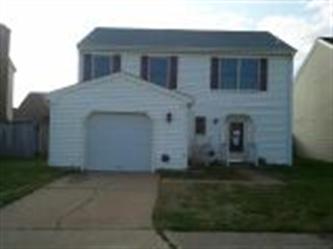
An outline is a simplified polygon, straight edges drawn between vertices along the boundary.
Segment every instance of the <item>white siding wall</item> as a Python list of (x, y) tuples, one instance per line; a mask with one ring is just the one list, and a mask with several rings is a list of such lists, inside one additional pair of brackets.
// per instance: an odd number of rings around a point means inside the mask
[[(185, 103), (169, 96), (154, 91), (149, 87), (135, 83), (129, 82), (131, 77), (115, 77), (110, 83), (110, 77), (106, 77), (90, 82), (93, 84), (98, 84), (98, 87), (90, 87), (86, 85), (78, 90), (66, 93), (60, 96), (51, 98), (50, 129), (50, 151), (49, 164), (55, 166), (74, 166), (79, 167), (84, 165), (85, 161), (85, 144), (86, 132), (85, 127), (88, 116), (93, 112), (114, 112), (127, 113), (136, 112), (147, 114), (151, 119), (153, 124), (152, 159), (152, 170), (159, 168), (176, 168), (178, 169), (187, 167), (187, 135), (188, 109)], [(171, 160), (167, 163), (161, 162), (161, 154), (169, 154)], [(171, 112), (173, 116), (171, 123), (166, 123), (165, 114)]]
[[(179, 59), (178, 64), (178, 91), (191, 95), (195, 99), (195, 103), (193, 107), (193, 117), (197, 115), (206, 116), (207, 120), (207, 135), (201, 140), (208, 141), (217, 151), (219, 143), (224, 142), (224, 134), (222, 126), (226, 116), (230, 114), (247, 114), (252, 118), (255, 128), (255, 141), (257, 145), (258, 156), (266, 159), (269, 163), (280, 164), (291, 164), (292, 159), (291, 138), (291, 109), (292, 71), (292, 58), (287, 56), (268, 56), (258, 55), (258, 57), (264, 57), (268, 58), (268, 92), (228, 92), (220, 90), (210, 90), (210, 60), (212, 56), (223, 57), (223, 54), (193, 54), (185, 53), (177, 55)], [(140, 61), (141, 53), (133, 52), (127, 52), (125, 53), (120, 53), (122, 57), (122, 70), (138, 76), (140, 75)], [(190, 139), (194, 137), (193, 126), (188, 126), (191, 130)], [(213, 118), (219, 118), (219, 123), (213, 124)], [(165, 54), (161, 53), (158, 55), (165, 55), (169, 56), (175, 54)], [(150, 53), (145, 52), (144, 55), (150, 55)]]
[(320, 40), (317, 40), (311, 52), (301, 68), (295, 81), (294, 104), (294, 132), (296, 140), (296, 146), (298, 155), (303, 157), (312, 158), (333, 162), (333, 46)]
[[(291, 160), (290, 127), (289, 105), (288, 95), (291, 73), (291, 61), (285, 58), (273, 57), (269, 58), (268, 88), (268, 92), (227, 92), (220, 90), (210, 90), (210, 56), (191, 55), (180, 58), (179, 67), (179, 90), (187, 93), (195, 97), (195, 106), (193, 108), (195, 115), (207, 116), (207, 135), (205, 140), (209, 142), (217, 149), (218, 144), (224, 141), (224, 133), (223, 124), (227, 115), (232, 114), (247, 114), (252, 118), (255, 128), (255, 141), (257, 145), (258, 152), (258, 156), (266, 158), (268, 162), (279, 164), (290, 164)], [(213, 124), (214, 117), (220, 120), (217, 124)]]

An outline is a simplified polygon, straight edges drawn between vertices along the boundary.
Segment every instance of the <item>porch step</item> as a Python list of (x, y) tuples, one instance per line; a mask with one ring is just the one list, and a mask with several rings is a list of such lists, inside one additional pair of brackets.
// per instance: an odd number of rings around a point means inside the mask
[(239, 162), (237, 163), (229, 163), (230, 168), (231, 167), (240, 168), (253, 168), (255, 165), (253, 163), (247, 162)]
[(227, 161), (230, 163), (240, 163), (245, 162), (245, 160), (241, 158), (231, 158)]
[(251, 166), (249, 167), (253, 166), (253, 163), (250, 162), (243, 159), (229, 159), (229, 165), (235, 167), (235, 166), (238, 167), (247, 167)]

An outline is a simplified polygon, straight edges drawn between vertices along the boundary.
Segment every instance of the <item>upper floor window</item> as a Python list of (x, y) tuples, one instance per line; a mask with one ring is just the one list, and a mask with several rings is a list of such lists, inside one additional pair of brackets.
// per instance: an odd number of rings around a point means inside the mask
[(177, 88), (177, 66), (178, 62), (177, 57), (171, 56), (173, 57), (154, 57), (142, 56), (141, 61), (141, 77), (146, 80), (150, 81), (160, 86), (168, 88), (173, 89)]
[(248, 58), (244, 59), (234, 58), (225, 58), (221, 59), (213, 58), (211, 64), (211, 89), (222, 89), (235, 90), (239, 89), (244, 90), (258, 90), (265, 91), (267, 88), (267, 59)]
[(152, 58), (149, 58), (149, 62), (148, 77), (149, 81), (153, 82), (161, 86), (166, 87), (168, 86), (169, 69), (170, 65), (169, 58), (154, 57), (150, 57)]
[(96, 55), (94, 56), (93, 57), (93, 77), (96, 78), (104, 76), (111, 74), (112, 61), (111, 61), (109, 56)]
[(256, 59), (241, 59), (243, 60), (239, 60), (240, 65), (239, 80), (239, 86), (237, 86), (241, 89), (251, 89), (255, 90), (259, 89), (259, 66), (260, 60)]
[(83, 81), (85, 81), (104, 76), (110, 75), (112, 73), (121, 71), (120, 70), (120, 56), (118, 55), (109, 56), (105, 55), (101, 55), (85, 54), (83, 57)]
[(236, 89), (237, 87), (237, 79), (238, 63), (237, 59), (229, 59), (225, 60), (221, 60), (219, 64), (220, 70), (220, 75), (219, 80), (220, 80), (219, 84), (222, 89)]

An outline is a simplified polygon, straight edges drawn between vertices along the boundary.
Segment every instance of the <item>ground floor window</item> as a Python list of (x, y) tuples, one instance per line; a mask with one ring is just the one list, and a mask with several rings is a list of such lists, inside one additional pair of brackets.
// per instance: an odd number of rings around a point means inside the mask
[(202, 116), (197, 116), (195, 119), (195, 133), (199, 135), (205, 135), (206, 133), (206, 118)]

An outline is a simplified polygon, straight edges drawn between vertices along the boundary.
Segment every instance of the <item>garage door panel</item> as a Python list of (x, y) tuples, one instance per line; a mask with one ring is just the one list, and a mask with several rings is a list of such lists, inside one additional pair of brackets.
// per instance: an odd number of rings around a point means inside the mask
[(144, 115), (136, 114), (94, 114), (89, 118), (88, 123), (87, 145), (88, 155), (87, 165), (88, 169), (103, 170), (140, 171), (150, 171), (151, 147), (151, 122), (149, 118)]

